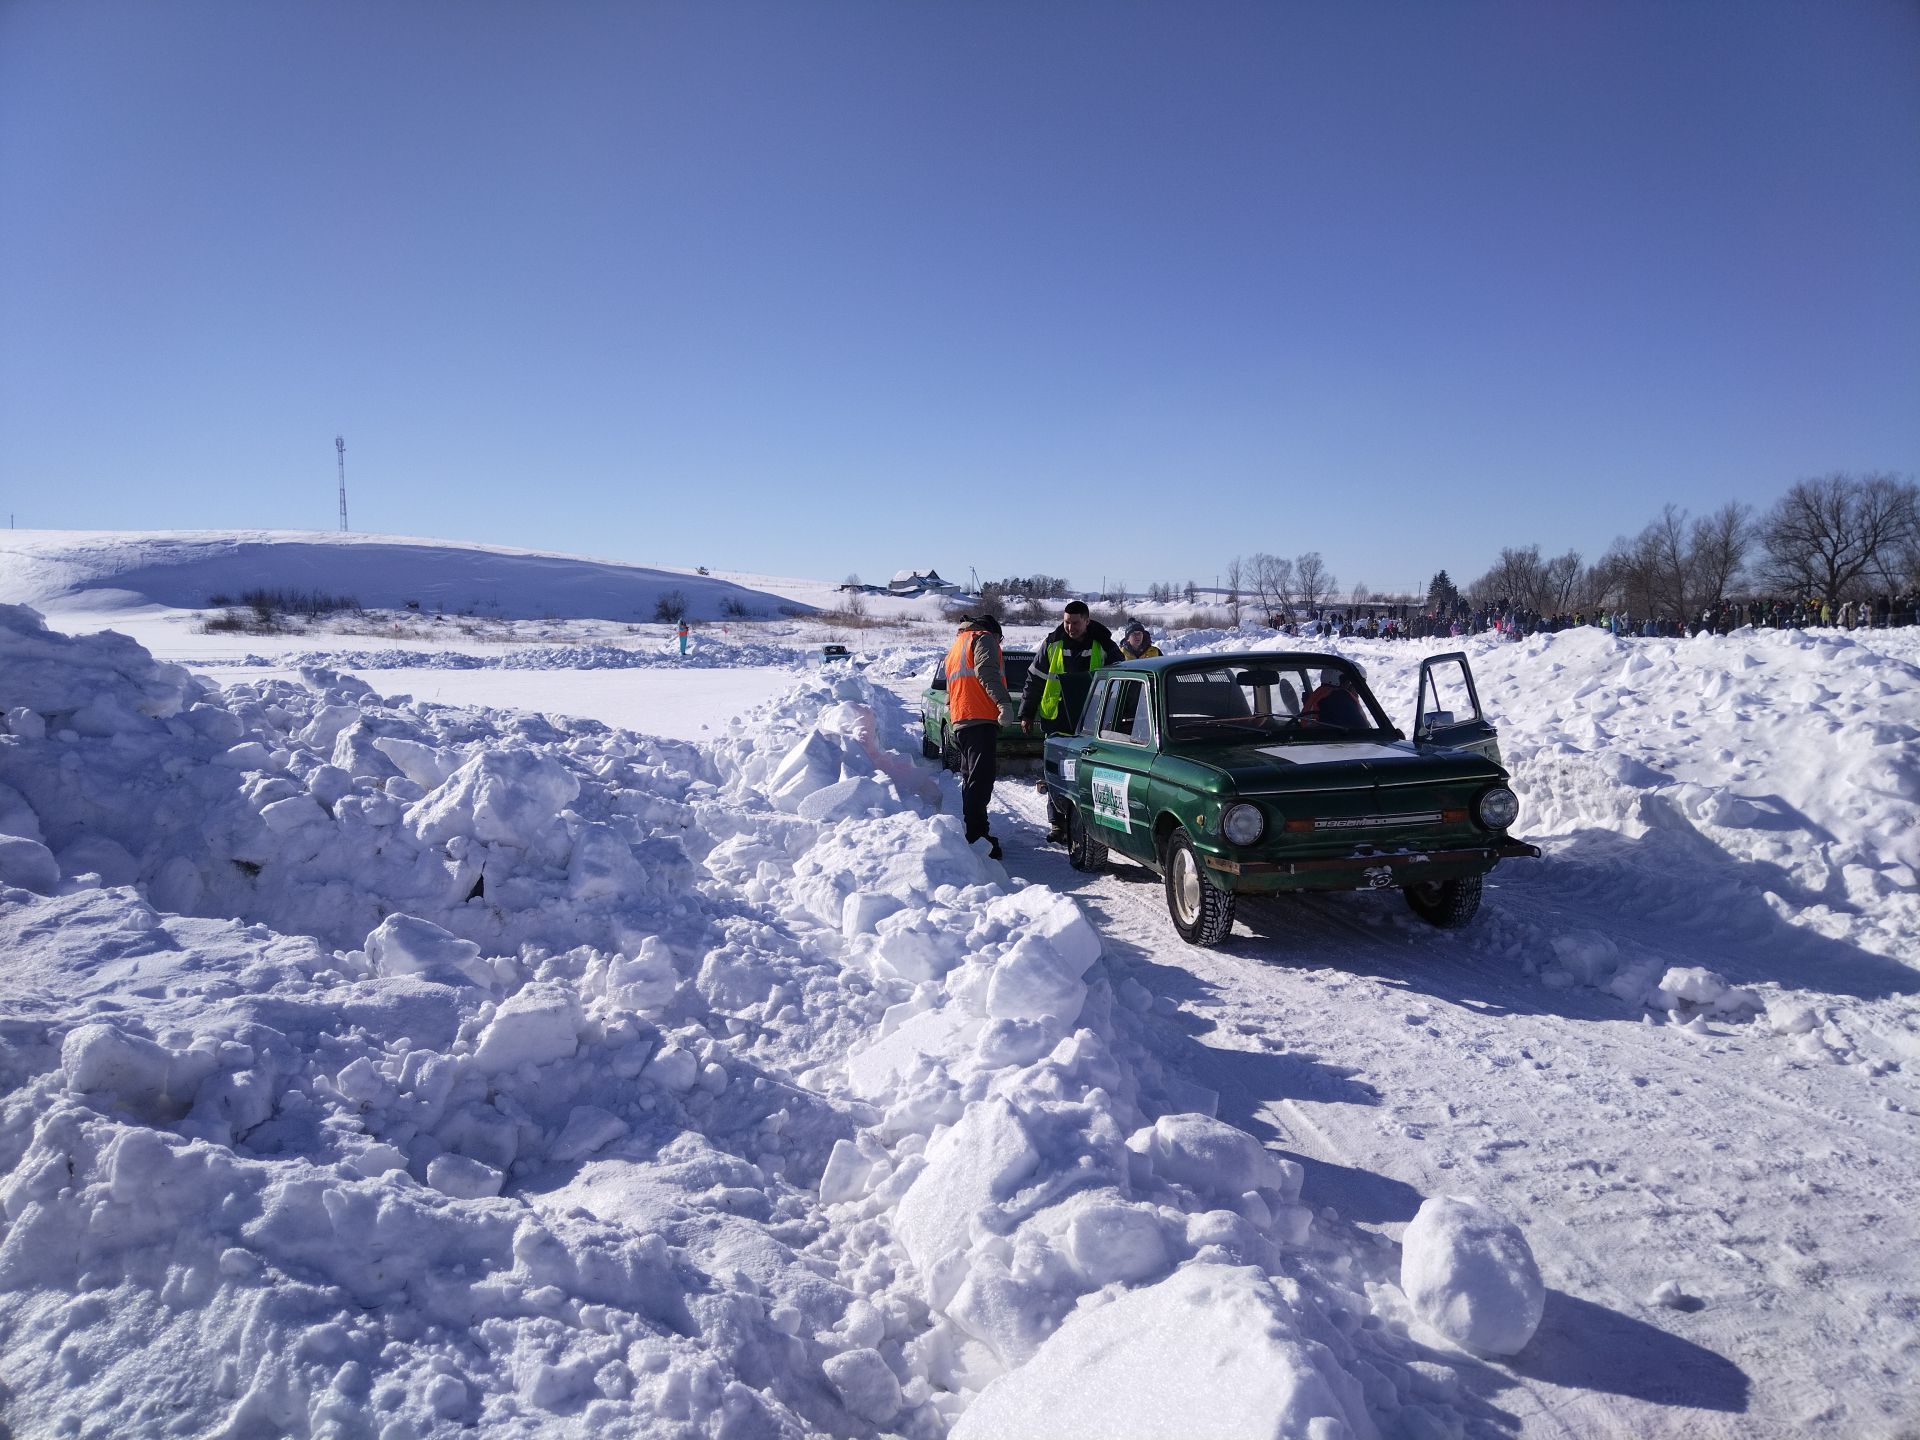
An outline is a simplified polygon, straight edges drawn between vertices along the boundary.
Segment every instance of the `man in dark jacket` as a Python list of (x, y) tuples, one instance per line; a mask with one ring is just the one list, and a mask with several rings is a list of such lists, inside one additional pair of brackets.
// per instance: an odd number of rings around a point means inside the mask
[[(1121, 647), (1107, 627), (1092, 618), (1086, 603), (1075, 599), (1065, 604), (1062, 622), (1041, 642), (1028, 673), (1020, 710), (1021, 726), (1030, 732), (1037, 724), (1043, 735), (1070, 733), (1077, 729), (1095, 671), (1122, 658)], [(1065, 817), (1057, 799), (1049, 799), (1050, 840), (1065, 838)], [(1047, 790), (1044, 778), (1036, 788)]]

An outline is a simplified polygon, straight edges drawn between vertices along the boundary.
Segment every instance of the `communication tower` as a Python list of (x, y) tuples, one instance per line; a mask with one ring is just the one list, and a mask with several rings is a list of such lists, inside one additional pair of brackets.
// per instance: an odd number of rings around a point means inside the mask
[(335, 442), (338, 460), (339, 487), (338, 494), (339, 528), (343, 533), (348, 530), (348, 518), (344, 466), (344, 458), (345, 444), (343, 436), (337, 436)]

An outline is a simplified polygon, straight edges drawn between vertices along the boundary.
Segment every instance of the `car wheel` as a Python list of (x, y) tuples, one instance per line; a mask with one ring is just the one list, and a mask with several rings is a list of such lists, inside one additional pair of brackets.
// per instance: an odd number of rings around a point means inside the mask
[(1231, 931), (1235, 908), (1235, 894), (1218, 887), (1208, 878), (1185, 829), (1177, 829), (1168, 840), (1165, 855), (1165, 886), (1169, 911), (1177, 932), (1190, 943), (1211, 947), (1223, 942)]
[(930, 736), (926, 725), (923, 720), (922, 735), (922, 747), (923, 755), (928, 758), (942, 758), (942, 752), (940, 746), (936, 744)]
[(960, 768), (960, 758), (954, 743), (951, 726), (943, 725), (941, 729), (940, 754), (943, 766), (947, 770), (957, 772)]
[(1067, 824), (1068, 860), (1073, 869), (1085, 872), (1098, 872), (1106, 866), (1109, 847), (1092, 837), (1079, 806), (1070, 808)]
[(1479, 875), (1441, 882), (1417, 882), (1406, 885), (1403, 892), (1410, 908), (1423, 919), (1439, 928), (1458, 928), (1468, 923), (1476, 913), (1482, 897), (1483, 883)]

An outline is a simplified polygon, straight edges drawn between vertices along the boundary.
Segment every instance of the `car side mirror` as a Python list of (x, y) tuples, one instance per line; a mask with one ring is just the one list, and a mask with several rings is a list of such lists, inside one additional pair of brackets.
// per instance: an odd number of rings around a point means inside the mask
[(1428, 712), (1424, 717), (1426, 731), (1430, 731), (1451, 726), (1454, 722), (1454, 715), (1452, 711), (1441, 710)]

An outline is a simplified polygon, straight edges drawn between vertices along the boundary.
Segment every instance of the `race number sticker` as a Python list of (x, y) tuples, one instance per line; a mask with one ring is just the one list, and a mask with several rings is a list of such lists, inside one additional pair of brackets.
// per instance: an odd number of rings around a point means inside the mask
[(1129, 793), (1131, 777), (1130, 773), (1090, 767), (1089, 776), (1094, 820), (1099, 824), (1130, 832)]

